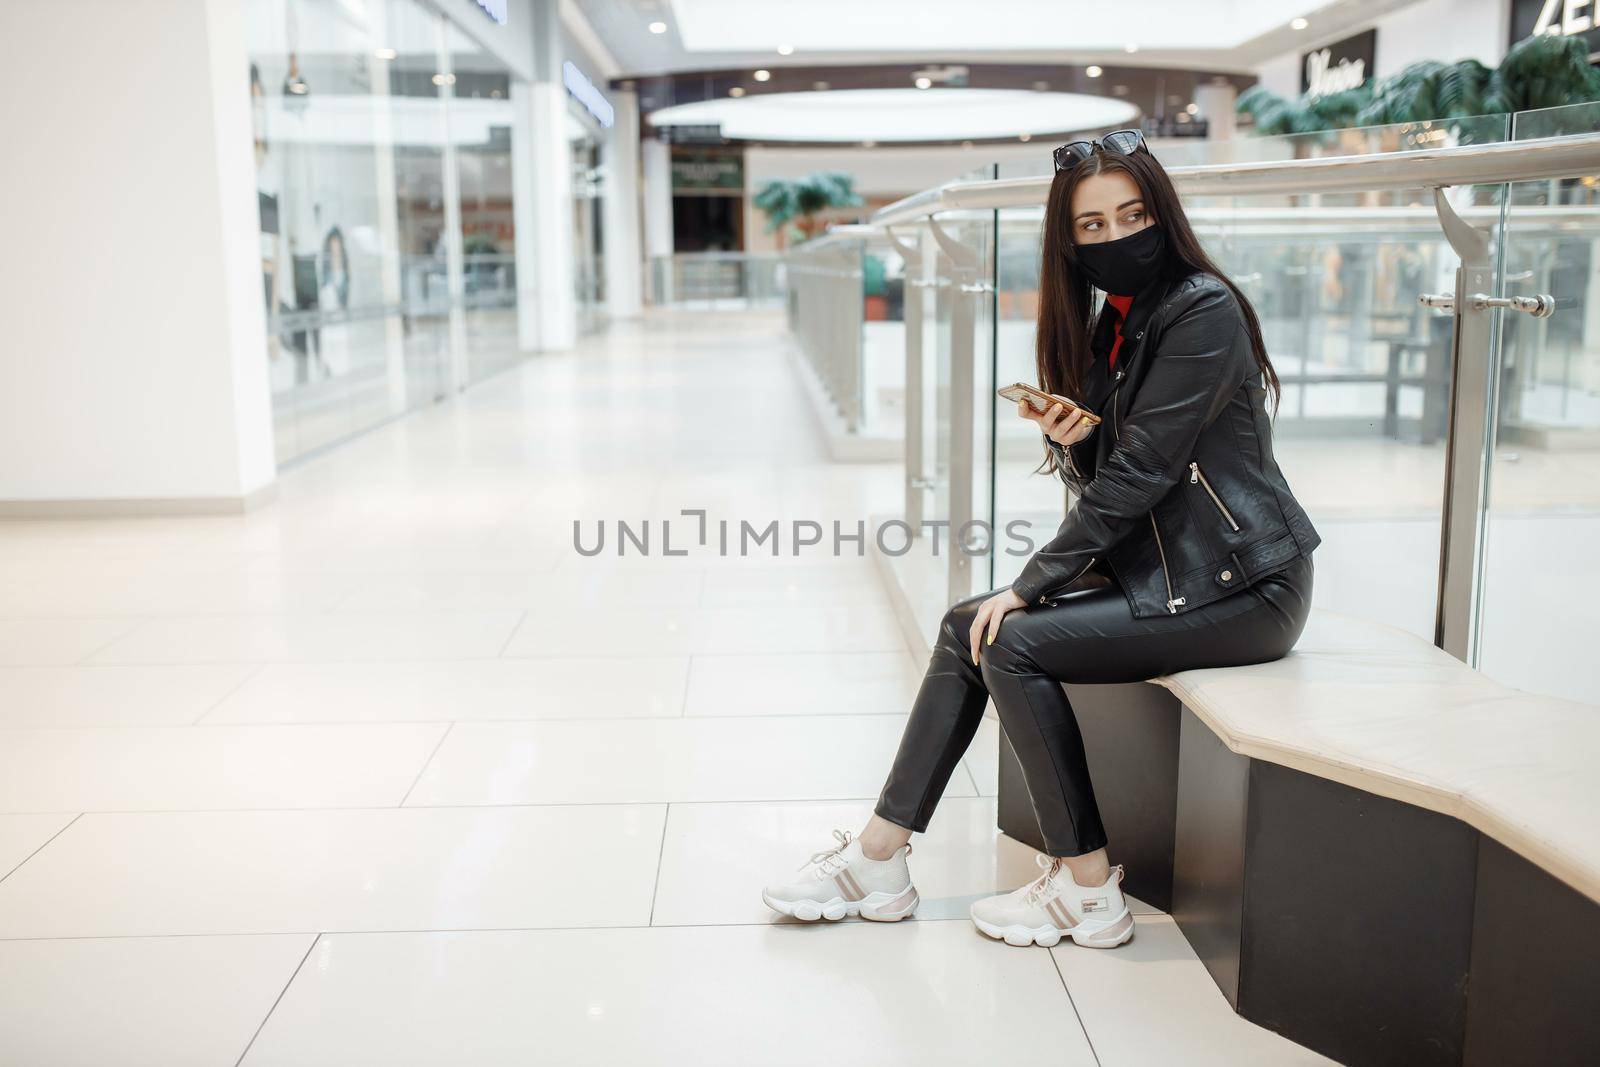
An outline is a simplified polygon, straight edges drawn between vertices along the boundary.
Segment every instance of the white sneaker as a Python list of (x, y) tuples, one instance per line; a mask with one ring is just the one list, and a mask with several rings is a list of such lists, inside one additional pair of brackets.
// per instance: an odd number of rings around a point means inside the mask
[(1120, 888), (1124, 868), (1114, 865), (1104, 885), (1093, 887), (1078, 886), (1062, 859), (1039, 855), (1035, 859), (1046, 872), (1035, 881), (1016, 890), (977, 901), (971, 907), (971, 918), (980, 932), (1014, 946), (1053, 946), (1067, 935), (1079, 946), (1109, 948), (1125, 943), (1133, 936), (1134, 922)]
[(919, 896), (911, 882), (906, 857), (912, 850), (908, 843), (886, 860), (873, 860), (864, 856), (859, 842), (848, 831), (833, 830), (838, 846), (816, 853), (798, 869), (804, 873), (794, 882), (769, 886), (762, 891), (763, 901), (775, 911), (806, 921), (839, 920), (848, 915), (878, 921), (897, 921), (911, 915), (919, 904)]

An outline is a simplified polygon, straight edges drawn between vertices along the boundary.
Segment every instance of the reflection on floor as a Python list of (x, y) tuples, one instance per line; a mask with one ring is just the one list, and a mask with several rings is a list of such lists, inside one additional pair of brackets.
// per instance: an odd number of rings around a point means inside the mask
[[(1234, 1016), (1168, 918), (1142, 913), (1136, 940), (1118, 951), (1014, 949), (982, 939), (964, 918), (972, 898), (1019, 884), (1034, 872), (1031, 853), (994, 831), (994, 731), (985, 729), (912, 861), (926, 902), (914, 922), (811, 927), (773, 920), (756, 890), (868, 815), (919, 677), (870, 562), (830, 551), (745, 557), (717, 555), (717, 520), (849, 522), (893, 506), (900, 476), (892, 467), (827, 465), (777, 342), (778, 319), (768, 315), (657, 315), (491, 380), (457, 400), (385, 426), (286, 474), (276, 504), (244, 518), (0, 524), (0, 1031), (0, 1062), (11, 1064), (669, 1064), (1290, 1063), (1315, 1056)], [(572, 532), (653, 520), (650, 556), (579, 556)], [(706, 547), (682, 509), (707, 510)]]

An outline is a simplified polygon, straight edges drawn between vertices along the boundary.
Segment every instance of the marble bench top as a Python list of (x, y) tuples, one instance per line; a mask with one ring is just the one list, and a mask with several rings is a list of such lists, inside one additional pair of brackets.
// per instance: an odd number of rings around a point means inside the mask
[(1192, 670), (1152, 680), (1177, 695), (1232, 751), (1460, 818), (1596, 901), (1600, 901), (1600, 707), (1530, 693), (1497, 683), (1419, 637), (1382, 623), (1315, 609), (1294, 651), (1279, 661), (1254, 666)]

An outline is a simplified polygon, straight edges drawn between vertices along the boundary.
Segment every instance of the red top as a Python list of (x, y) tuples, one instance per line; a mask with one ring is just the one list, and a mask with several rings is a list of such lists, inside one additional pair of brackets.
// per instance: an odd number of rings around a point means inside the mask
[(1108, 293), (1106, 299), (1119, 313), (1115, 326), (1114, 340), (1108, 356), (1108, 367), (1114, 368), (1116, 358), (1123, 339), (1121, 331), (1122, 323), (1126, 320), (1134, 296), (1113, 295)]

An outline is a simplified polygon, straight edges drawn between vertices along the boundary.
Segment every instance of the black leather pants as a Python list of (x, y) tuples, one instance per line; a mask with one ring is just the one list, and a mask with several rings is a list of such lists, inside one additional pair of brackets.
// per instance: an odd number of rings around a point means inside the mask
[(1080, 856), (1107, 845), (1076, 717), (1060, 683), (1128, 683), (1191, 668), (1230, 666), (1270, 661), (1284, 656), (1298, 639), (1309, 614), (1313, 567), (1308, 556), (1220, 600), (1185, 613), (1135, 619), (1120, 587), (1093, 571), (1053, 602), (1007, 613), (993, 643), (981, 647), (979, 667), (972, 664), (968, 633), (979, 606), (1000, 589), (958, 602), (946, 614), (889, 776), (874, 810), (884, 819), (917, 832), (924, 832), (949, 779), (975, 733), (990, 697), (1018, 758), (1049, 855)]

